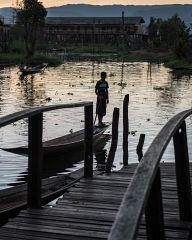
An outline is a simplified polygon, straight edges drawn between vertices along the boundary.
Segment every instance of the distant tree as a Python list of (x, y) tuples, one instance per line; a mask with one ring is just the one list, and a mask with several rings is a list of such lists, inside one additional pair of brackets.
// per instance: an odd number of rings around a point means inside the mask
[(158, 19), (151, 17), (150, 22), (148, 29), (149, 37), (153, 43), (153, 45), (159, 47), (163, 47), (174, 52), (178, 58), (183, 58), (186, 60), (190, 60), (191, 62), (192, 50), (192, 45), (190, 39), (189, 41), (190, 34), (190, 30), (180, 18), (178, 14), (175, 14), (170, 18), (166, 20)]
[(27, 56), (31, 56), (34, 55), (37, 38), (39, 29), (40, 31), (40, 27), (44, 24), (47, 13), (47, 12), (42, 3), (37, 0), (23, 0), (21, 1), (17, 1), (17, 24), (22, 25), (24, 28), (24, 37), (26, 49)]
[(148, 32), (150, 40), (153, 42), (155, 46), (159, 46), (160, 44), (161, 39), (160, 32), (161, 25), (163, 21), (163, 20), (159, 18), (157, 19), (153, 17), (152, 18), (151, 16), (150, 21), (148, 28)]
[(153, 39), (157, 36), (157, 31), (156, 20), (153, 16), (152, 18), (151, 16), (150, 21), (148, 28), (148, 33), (150, 38)]
[(191, 41), (186, 41), (180, 40), (174, 50), (175, 55), (179, 58), (182, 59), (183, 59), (191, 63), (192, 63), (192, 45)]
[(189, 28), (185, 25), (184, 21), (183, 21), (179, 18), (178, 14), (176, 14), (171, 17), (171, 18), (167, 20), (162, 22), (160, 29), (162, 41), (165, 43), (166, 43), (167, 47), (176, 48), (181, 41), (184, 42), (188, 41), (189, 37)]

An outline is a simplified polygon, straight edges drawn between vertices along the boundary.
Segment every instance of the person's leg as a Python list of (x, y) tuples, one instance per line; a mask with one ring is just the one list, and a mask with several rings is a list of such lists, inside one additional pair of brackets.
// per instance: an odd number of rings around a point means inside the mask
[(98, 117), (99, 123), (98, 121), (99, 126), (102, 126), (103, 122), (102, 124), (102, 120), (103, 116), (102, 115), (98, 115)]
[(100, 99), (100, 103), (99, 103), (97, 112), (98, 114), (98, 119), (99, 121), (98, 120), (99, 126), (103, 126), (104, 125), (102, 121), (103, 118), (106, 114), (106, 99), (102, 98), (104, 99)]

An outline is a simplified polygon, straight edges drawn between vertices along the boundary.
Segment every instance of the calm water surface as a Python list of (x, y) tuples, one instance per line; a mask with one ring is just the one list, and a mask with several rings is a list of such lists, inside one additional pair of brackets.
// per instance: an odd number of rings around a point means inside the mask
[[(93, 101), (95, 106), (96, 97), (94, 91), (95, 83), (99, 78), (101, 70), (108, 72), (109, 92), (110, 102), (108, 106), (107, 115), (104, 120), (111, 121), (113, 109), (115, 107), (120, 107), (120, 113), (119, 140), (114, 164), (116, 169), (122, 168), (122, 105), (125, 94), (130, 94), (129, 115), (130, 131), (135, 131), (135, 135), (129, 135), (129, 162), (137, 162), (137, 156), (135, 150), (141, 133), (145, 133), (146, 137), (144, 147), (144, 152), (146, 150), (158, 132), (162, 127), (174, 114), (192, 107), (192, 76), (180, 76), (173, 73), (162, 65), (155, 64), (150, 66), (146, 63), (126, 63), (108, 62), (104, 63), (80, 62), (66, 63), (59, 67), (55, 68), (47, 68), (43, 74), (38, 74), (20, 79), (17, 67), (11, 68), (11, 78), (0, 79), (0, 116), (4, 116), (8, 114), (34, 106), (77, 102), (84, 101)], [(55, 111), (44, 114), (44, 140), (50, 139), (56, 137), (69, 133), (70, 129), (77, 130), (83, 128), (84, 113), (82, 108)], [(0, 150), (0, 188), (7, 188), (14, 184), (25, 181), (27, 169), (27, 158)], [(0, 147), (10, 147), (23, 145), (27, 145), (27, 118), (1, 129), (0, 134)], [(107, 141), (103, 149), (95, 154), (95, 168), (98, 161), (104, 161), (110, 146), (110, 141)], [(188, 141), (190, 146), (192, 146), (192, 117), (187, 120), (188, 132)], [(172, 161), (173, 148), (171, 143), (163, 157), (163, 161)], [(61, 161), (58, 167), (53, 163), (51, 167), (55, 173), (61, 174), (66, 173)], [(83, 165), (82, 160), (84, 159), (79, 158), (79, 163), (67, 168), (67, 172), (75, 170)], [(48, 175), (51, 173), (46, 165)], [(190, 149), (190, 160), (192, 155), (192, 151)]]

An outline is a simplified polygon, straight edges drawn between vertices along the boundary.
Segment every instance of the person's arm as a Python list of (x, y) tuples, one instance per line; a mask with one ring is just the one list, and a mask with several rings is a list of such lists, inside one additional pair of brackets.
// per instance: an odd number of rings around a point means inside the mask
[(95, 93), (98, 97), (99, 96), (98, 91), (98, 81), (95, 86)]
[(107, 87), (106, 92), (107, 90), (107, 96), (106, 101), (107, 99), (107, 105), (109, 102), (109, 97), (108, 90), (109, 86), (107, 82)]

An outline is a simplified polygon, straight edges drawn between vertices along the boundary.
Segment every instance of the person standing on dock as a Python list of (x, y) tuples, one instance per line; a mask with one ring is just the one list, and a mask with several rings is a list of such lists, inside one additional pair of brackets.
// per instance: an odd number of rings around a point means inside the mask
[(97, 82), (95, 88), (95, 92), (97, 96), (96, 113), (96, 117), (98, 114), (98, 122), (100, 127), (103, 127), (104, 125), (102, 121), (103, 118), (106, 114), (106, 109), (107, 105), (109, 102), (108, 90), (109, 86), (107, 80), (106, 82), (107, 73), (105, 72), (101, 72), (101, 79), (98, 81)]

